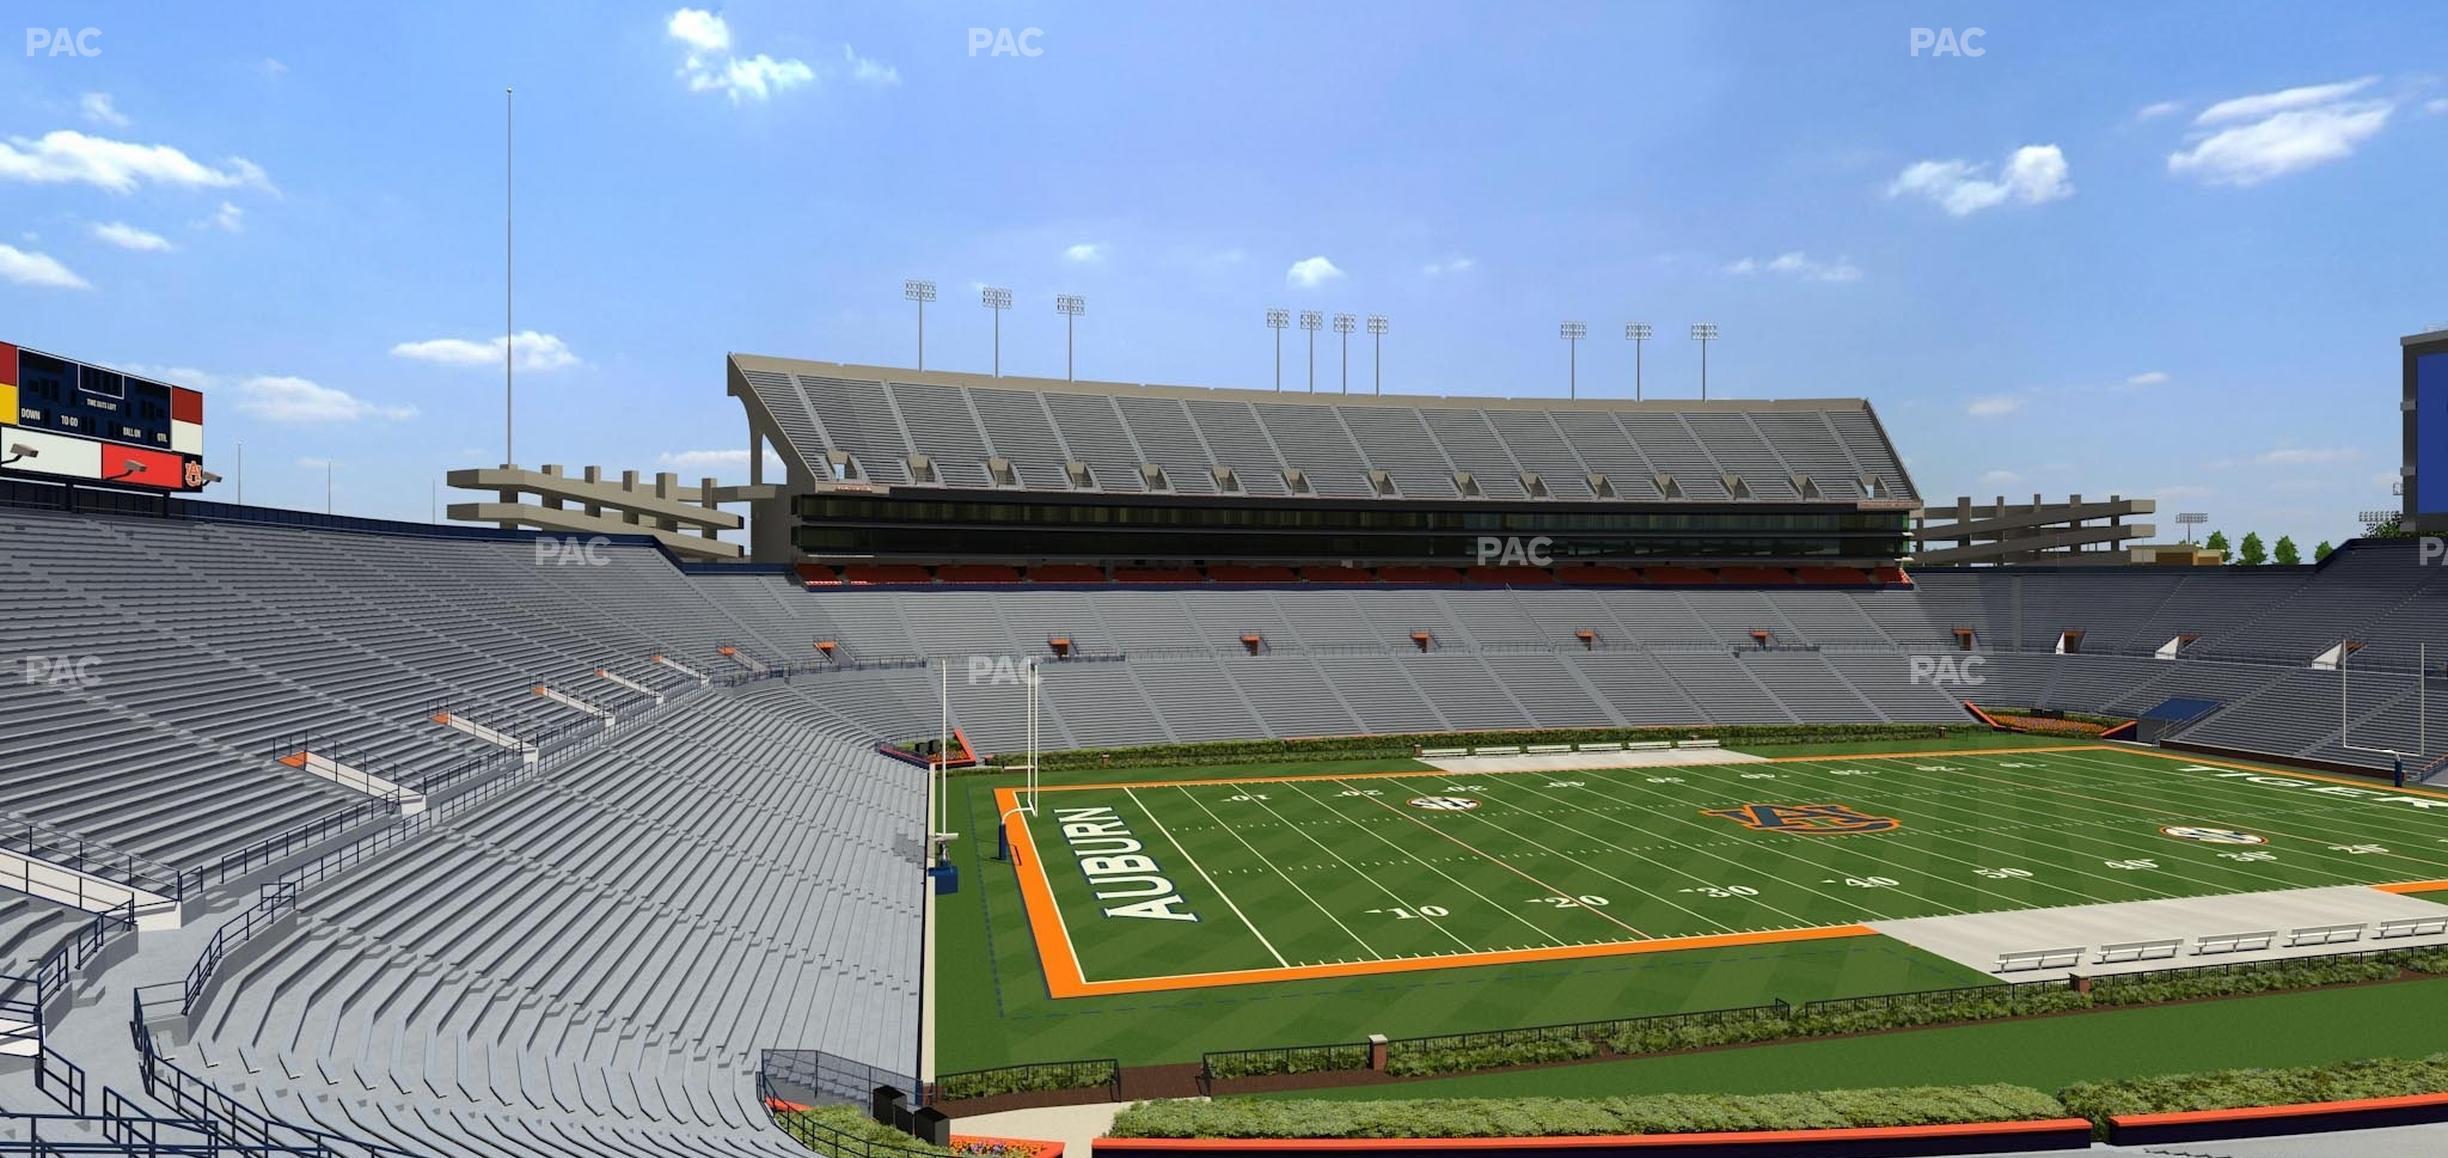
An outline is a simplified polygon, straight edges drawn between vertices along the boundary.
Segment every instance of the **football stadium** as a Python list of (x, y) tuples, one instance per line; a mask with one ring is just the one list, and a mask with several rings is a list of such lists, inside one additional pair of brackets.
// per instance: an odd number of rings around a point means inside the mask
[(2448, 4), (2248, 8), (1444, 0), (1158, 4), (88, 3), (33, 6), (0, 92), (0, 1158), (1950, 1158), (1967, 1155), (2347, 1158), (2448, 1153), (2448, 324), (2441, 309)]
[[(1442, 1154), (1465, 1105), (1571, 1152), (1978, 1153), (2405, 1124), (2434, 1115), (2421, 1057), (2447, 990), (2448, 816), (2429, 693), (2448, 597), (2433, 540), (2381, 533), (2296, 567), (1918, 563), (1911, 517), (1927, 504), (1868, 400), (1642, 401), (1333, 394), (1030, 379), (731, 355), (727, 390), (781, 469), (731, 493), (752, 506), (753, 551), (707, 562), (652, 496), (546, 470), (477, 472), (462, 523), (390, 522), (216, 501), (201, 453), (207, 395), (28, 347), (1, 347), (12, 391), (4, 630), (24, 676), (5, 685), (8, 1150), (40, 1154), (584, 1155), (1333, 1152), (1333, 1141), (1236, 1142), (1338, 1119), (1370, 1123), (1372, 1146)], [(2267, 1095), (2157, 1112), (2155, 1074), (2287, 1067), (2316, 1108), (2254, 1119)], [(2424, 521), (2422, 475), (2448, 332), (2405, 339), (2406, 527)], [(635, 527), (612, 535), (494, 525), (524, 519)]]

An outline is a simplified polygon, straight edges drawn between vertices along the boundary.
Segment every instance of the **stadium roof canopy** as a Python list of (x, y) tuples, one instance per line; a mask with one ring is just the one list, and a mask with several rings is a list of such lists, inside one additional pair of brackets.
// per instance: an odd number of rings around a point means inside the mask
[(1473, 502), (1816, 502), (1892, 509), (1918, 506), (1917, 492), (1870, 406), (1861, 399), (1650, 401), (1323, 394), (982, 376), (733, 354), (728, 388), (786, 461), (794, 491), (802, 485), (1305, 499)]

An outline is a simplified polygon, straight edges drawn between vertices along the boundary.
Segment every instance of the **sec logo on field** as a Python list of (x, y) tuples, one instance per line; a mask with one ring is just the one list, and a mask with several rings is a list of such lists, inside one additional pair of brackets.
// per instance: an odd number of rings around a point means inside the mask
[(2164, 835), (2206, 843), (2240, 845), (2259, 845), (2267, 843), (2267, 839), (2260, 835), (2234, 830), (2193, 826), (2164, 826), (2160, 830)]
[(1424, 796), (1409, 799), (1407, 803), (1413, 808), (1434, 811), (1470, 811), (1480, 807), (1480, 801), (1471, 798), (1448, 796)]

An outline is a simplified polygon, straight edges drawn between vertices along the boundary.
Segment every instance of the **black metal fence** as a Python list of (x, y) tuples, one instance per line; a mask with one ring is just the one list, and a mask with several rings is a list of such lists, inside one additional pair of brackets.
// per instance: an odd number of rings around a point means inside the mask
[(1208, 1052), (1202, 1055), (1199, 1081), (1203, 1086), (1214, 1081), (1267, 1075), (1360, 1070), (1369, 1068), (1370, 1045), (1363, 1043), (1339, 1043), (1246, 1050)]
[(916, 1094), (919, 1085), (907, 1075), (819, 1050), (803, 1049), (768, 1049), (761, 1052), (759, 1072), (760, 1089), (769, 1090), (769, 1097), (796, 1104), (868, 1106), (874, 1090), (883, 1086)]
[(1104, 1089), (1107, 1101), (1120, 1101), (1121, 1066), (1118, 1059), (1107, 1058), (1036, 1063), (939, 1074), (935, 1081), (924, 1086), (923, 1105), (1018, 1093)]
[(229, 1148), (218, 1152), (297, 1156), (301, 1158), (423, 1158), (416, 1152), (300, 1126), (272, 1116), (218, 1089), (157, 1053), (146, 1017), (147, 1003), (141, 992), (133, 995), (130, 1029), (145, 1093), (185, 1119), (201, 1124), (205, 1131)]
[(1823, 999), (1806, 1002), (1799, 1008), (1804, 1016), (1839, 1016), (1861, 1010), (1891, 1011), (1902, 1006), (1938, 1007), (1982, 1003), (1999, 1000), (2013, 1001), (2032, 994), (2070, 992), (2073, 986), (2066, 980), (2041, 980), (2025, 982), (2007, 982), (1844, 998)]
[[(183, 873), (176, 868), (63, 831), (27, 816), (11, 812), (0, 812), (0, 848), (91, 876), (176, 900), (186, 898), (195, 870)], [(29, 880), (13, 887), (76, 905), (81, 899), (63, 898)]]
[(1793, 1007), (1781, 999), (1764, 1005), (1643, 1016), (1396, 1039), (1387, 1042), (1389, 1060), (1402, 1054), (1488, 1049), (1551, 1041), (1583, 1041), (1600, 1042), (1642, 1032), (1672, 1031), (1684, 1027), (1719, 1027), (1736, 1023), (1789, 1018)]

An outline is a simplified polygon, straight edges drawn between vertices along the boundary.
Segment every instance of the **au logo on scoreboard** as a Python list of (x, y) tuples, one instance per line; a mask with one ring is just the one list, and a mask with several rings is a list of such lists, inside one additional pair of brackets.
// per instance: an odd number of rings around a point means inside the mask
[(1844, 804), (1750, 804), (1735, 808), (1704, 810), (1702, 814), (1734, 821), (1756, 831), (1769, 831), (1809, 835), (1841, 835), (1892, 831), (1902, 826), (1897, 818), (1869, 814)]

